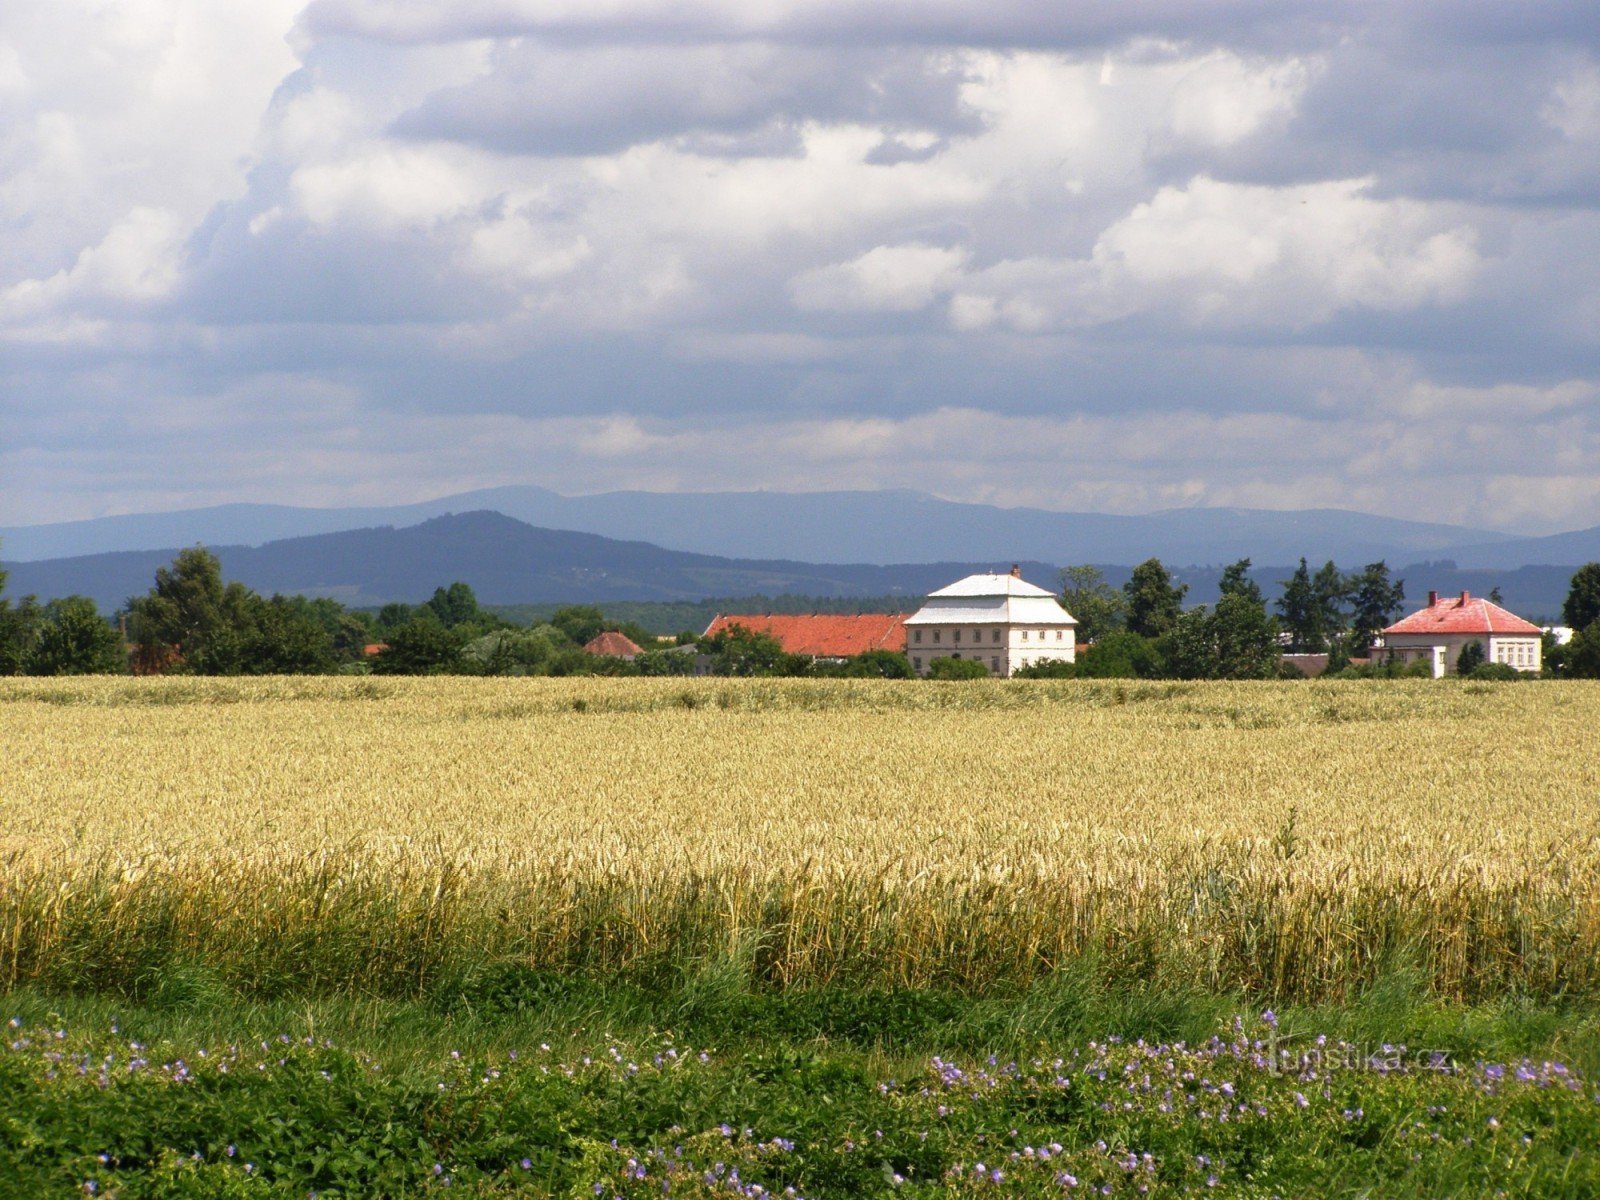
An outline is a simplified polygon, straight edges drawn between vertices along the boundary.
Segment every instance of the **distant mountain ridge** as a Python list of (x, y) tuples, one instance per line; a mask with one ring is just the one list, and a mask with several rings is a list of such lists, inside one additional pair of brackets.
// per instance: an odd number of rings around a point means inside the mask
[[(213, 546), (226, 576), (261, 591), (331, 596), (350, 606), (373, 606), (395, 601), (420, 603), (437, 587), (459, 580), (468, 581), (483, 604), (514, 604), (701, 599), (711, 596), (795, 593), (836, 596), (906, 595), (908, 602), (967, 573), (1011, 565), (993, 561), (896, 565), (828, 564), (742, 559), (674, 551), (642, 542), (610, 539), (587, 533), (539, 528), (492, 511), (436, 517), (406, 528), (380, 527), (273, 541), (261, 546)], [(150, 588), (156, 569), (170, 561), (177, 547), (8, 564), (8, 593), (51, 597), (83, 593), (109, 611)], [(1023, 571), (1050, 584), (1056, 568), (1046, 563), (1024, 561)]]
[(1511, 567), (1533, 562), (1575, 566), (1600, 557), (1600, 527), (1541, 538), (1516, 538), (1488, 529), (1410, 521), (1332, 509), (1285, 511), (1236, 508), (1183, 508), (1134, 517), (950, 502), (915, 491), (684, 493), (616, 492), (569, 498), (539, 487), (518, 486), (475, 491), (410, 505), (323, 509), (247, 504), (0, 529), (0, 559), (10, 563), (195, 544), (246, 547), (292, 538), (382, 526), (407, 527), (450, 513), (491, 510), (534, 526), (650, 543), (663, 549), (757, 560), (874, 564), (1027, 558), (1047, 562), (1135, 562), (1154, 555), (1169, 563), (1222, 564), (1246, 556), (1259, 563), (1333, 559), (1347, 567), (1382, 558), (1394, 562), (1452, 558), (1465, 567)]

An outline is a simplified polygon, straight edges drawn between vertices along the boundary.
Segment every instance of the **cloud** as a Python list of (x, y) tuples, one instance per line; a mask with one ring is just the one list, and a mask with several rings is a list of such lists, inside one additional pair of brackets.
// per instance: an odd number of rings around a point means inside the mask
[(926, 307), (937, 294), (955, 283), (968, 256), (964, 249), (919, 244), (877, 247), (850, 261), (813, 270), (798, 276), (789, 287), (797, 307), (805, 311), (862, 312), (912, 312)]
[(1182, 187), (1167, 187), (1100, 233), (1087, 259), (1006, 261), (963, 281), (951, 306), (951, 322), (959, 329), (981, 329), (1000, 323), (1026, 333), (1121, 320), (1144, 310), (1170, 310), (1192, 325), (1306, 328), (1351, 307), (1390, 311), (1458, 300), (1466, 294), (1479, 264), (1474, 231), (1413, 202), (1370, 198), (1371, 180), (1340, 181), (1282, 188), (1238, 185), (1199, 176)]
[[(1594, 382), (1600, 375), (1600, 46), (1581, 6), (1240, 0), (1074, 5), (954, 0), (272, 0), (241, 7), (190, 0), (64, 1), (0, 9), (0, 500), (40, 519), (104, 507), (234, 499), (375, 500), (512, 480), (559, 486), (929, 486), (954, 496), (1129, 509), (1176, 503), (1340, 503), (1401, 512), (1443, 485), (1481, 515), (1519, 499), (1529, 525), (1597, 521)], [(131, 432), (141, 421), (171, 434), (148, 447)]]

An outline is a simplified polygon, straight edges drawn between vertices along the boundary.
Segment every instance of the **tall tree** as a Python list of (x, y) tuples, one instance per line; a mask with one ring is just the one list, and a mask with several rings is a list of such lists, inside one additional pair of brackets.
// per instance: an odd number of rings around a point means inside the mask
[(1600, 619), (1600, 562), (1591, 562), (1579, 568), (1571, 578), (1569, 589), (1562, 611), (1564, 623), (1576, 631), (1582, 631)]
[(1092, 642), (1122, 627), (1125, 609), (1125, 596), (1107, 583), (1100, 569), (1090, 564), (1064, 567), (1059, 574), (1063, 595), (1063, 605), (1077, 621), (1076, 636), (1082, 642)]
[(72, 675), (121, 673), (128, 669), (121, 636), (99, 613), (93, 600), (82, 596), (69, 596), (48, 602), (41, 610), (39, 628), (27, 655), (26, 670), (31, 675)]
[(1404, 601), (1404, 580), (1391, 580), (1385, 560), (1368, 564), (1349, 580), (1349, 594), (1352, 610), (1350, 620), (1352, 649), (1358, 653), (1364, 651), (1380, 631), (1391, 623), (1393, 615), (1402, 608)]
[(437, 588), (425, 606), (432, 611), (446, 628), (452, 628), (477, 621), (480, 616), (479, 605), (473, 590), (466, 582), (456, 581), (446, 587)]
[(1219, 589), (1222, 595), (1239, 595), (1256, 604), (1264, 604), (1262, 589), (1250, 578), (1248, 573), (1252, 564), (1251, 559), (1247, 557), (1238, 560), (1224, 569), (1219, 581)]
[(1135, 567), (1130, 579), (1123, 589), (1126, 597), (1126, 625), (1129, 631), (1145, 637), (1160, 637), (1173, 629), (1182, 610), (1182, 601), (1188, 589), (1186, 584), (1174, 584), (1168, 571), (1157, 558), (1151, 558)]
[(235, 674), (244, 669), (245, 643), (253, 632), (252, 592), (237, 582), (223, 583), (220, 561), (204, 547), (181, 550), (171, 565), (157, 569), (154, 588), (146, 595), (128, 601), (129, 631), (147, 668), (170, 665), (198, 674)]
[(1302, 653), (1313, 652), (1322, 648), (1318, 643), (1319, 622), (1316, 598), (1306, 558), (1302, 557), (1297, 568), (1289, 580), (1282, 581), (1282, 593), (1275, 604), (1282, 623), (1289, 636), (1289, 646), (1291, 650)]
[(1319, 648), (1331, 648), (1344, 634), (1346, 627), (1345, 604), (1350, 592), (1350, 583), (1330, 559), (1313, 575), (1312, 584), (1317, 614), (1318, 633), (1322, 644)]

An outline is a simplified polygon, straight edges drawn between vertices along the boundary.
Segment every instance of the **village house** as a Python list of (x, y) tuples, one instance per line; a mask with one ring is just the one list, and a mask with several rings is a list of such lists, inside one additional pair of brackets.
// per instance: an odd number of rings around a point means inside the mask
[(642, 653), (642, 648), (625, 635), (617, 631), (606, 631), (599, 634), (583, 646), (584, 651), (592, 655), (618, 658), (630, 661)]
[(1429, 591), (1427, 606), (1383, 630), (1372, 650), (1373, 662), (1425, 660), (1429, 662), (1434, 679), (1455, 671), (1462, 650), (1469, 642), (1481, 645), (1485, 662), (1502, 663), (1519, 671), (1538, 672), (1542, 667), (1542, 629), (1486, 599), (1462, 590), (1459, 595), (1441, 598), (1437, 592)]
[(1050, 661), (1074, 662), (1076, 653), (1075, 620), (1062, 606), (1054, 593), (1024, 581), (1015, 565), (1009, 574), (974, 574), (930, 594), (922, 607), (905, 621), (907, 640), (906, 651), (917, 674), (927, 675), (934, 659), (946, 657), (979, 661), (995, 676), (1008, 677), (1023, 667)]

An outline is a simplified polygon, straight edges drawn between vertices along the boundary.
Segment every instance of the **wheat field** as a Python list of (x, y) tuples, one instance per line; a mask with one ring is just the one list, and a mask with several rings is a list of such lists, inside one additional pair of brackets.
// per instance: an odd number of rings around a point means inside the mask
[(695, 680), (310, 679), (7, 681), (0, 685), (0, 985), (136, 991), (176, 964), (200, 964), (245, 992), (418, 994), (481, 963), (503, 962), (665, 983), (710, 960), (735, 964), (758, 987), (806, 987), (838, 982), (983, 990), (1018, 985), (1073, 963), (1125, 982), (1184, 980), (1279, 1000), (1337, 1000), (1380, 972), (1404, 966), (1441, 997), (1600, 995), (1600, 687), (1575, 683), (1358, 682), (1237, 684)]

